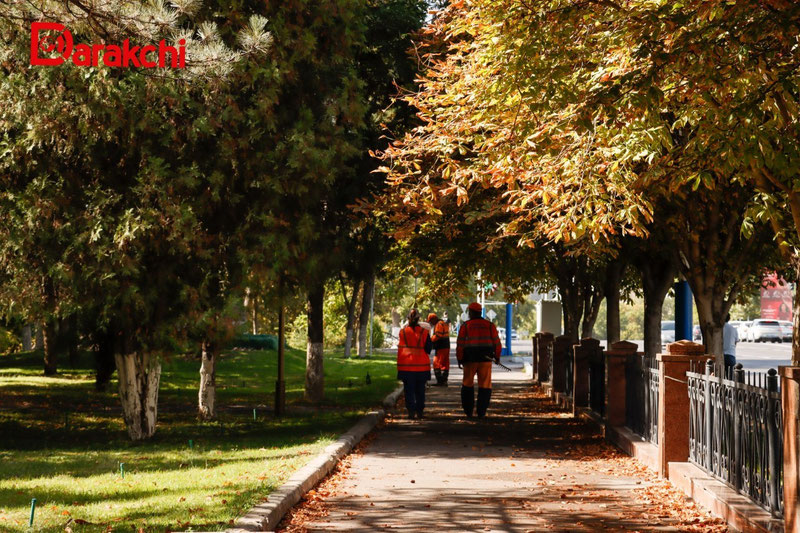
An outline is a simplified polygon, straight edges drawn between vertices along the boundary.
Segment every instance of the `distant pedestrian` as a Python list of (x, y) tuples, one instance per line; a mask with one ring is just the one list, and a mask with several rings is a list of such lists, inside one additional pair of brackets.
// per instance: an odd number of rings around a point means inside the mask
[(397, 356), (398, 379), (403, 382), (407, 412), (409, 418), (423, 418), (425, 405), (425, 392), (427, 381), (431, 379), (430, 367), (431, 363), (429, 355), (432, 348), (432, 344), (427, 330), (419, 325), (420, 317), (417, 309), (412, 309), (408, 315), (408, 324), (400, 331)]
[(502, 347), (495, 324), (481, 317), (482, 309), (480, 303), (474, 302), (468, 306), (469, 320), (463, 323), (458, 333), (456, 354), (460, 368), (463, 364), (464, 371), (461, 392), (462, 406), (467, 417), (472, 417), (475, 405), (474, 384), (475, 376), (477, 373), (478, 381), (477, 416), (484, 417), (490, 402), (492, 389), (491, 378), (493, 361), (499, 362)]
[(431, 337), (433, 349), (435, 352), (433, 363), (434, 373), (437, 386), (447, 386), (450, 364), (450, 339), (449, 326), (446, 321), (439, 319), (435, 313), (428, 314), (428, 321), (433, 327), (433, 332)]
[(739, 341), (738, 332), (737, 328), (730, 324), (730, 314), (727, 314), (725, 323), (723, 327), (723, 345), (724, 363), (726, 372), (730, 372), (736, 364), (736, 345)]

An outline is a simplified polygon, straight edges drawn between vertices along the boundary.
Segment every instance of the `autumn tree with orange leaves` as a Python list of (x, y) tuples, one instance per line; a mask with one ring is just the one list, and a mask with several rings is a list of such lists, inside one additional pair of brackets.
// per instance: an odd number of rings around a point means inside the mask
[[(547, 2), (532, 4), (516, 0), (455, 2), (430, 26), (423, 48), (428, 67), (419, 92), (407, 97), (419, 111), (421, 125), (382, 154), (392, 193), (388, 200), (401, 239), (436, 225), (448, 208), (465, 222), (491, 219), (490, 227), (469, 236), (487, 250), (502, 241), (540, 253), (553, 243), (564, 243), (568, 254), (602, 259), (625, 239), (649, 239), (656, 226), (670, 236), (667, 242), (651, 241), (644, 257), (666, 248), (665, 265), (676, 264), (695, 292), (701, 325), (709, 352), (722, 355), (721, 327), (742, 286), (759, 279), (765, 268), (774, 266), (776, 247), (764, 222), (779, 218), (774, 190), (769, 202), (755, 195), (765, 191), (732, 150), (722, 147), (723, 117), (707, 87), (756, 96), (763, 83), (740, 84), (732, 77), (720, 79), (715, 61), (691, 64), (692, 36), (702, 35), (708, 48), (723, 54), (711, 41), (721, 36), (714, 28), (720, 16), (732, 16), (731, 34), (754, 39), (743, 42), (763, 57), (751, 18), (759, 18), (776, 35), (789, 30), (776, 24), (780, 15), (752, 3), (750, 14), (739, 2), (723, 6), (699, 1), (675, 5), (665, 2)], [(662, 300), (675, 274), (667, 267), (655, 295)], [(746, 72), (751, 63), (734, 60), (735, 50), (726, 53), (732, 72)], [(764, 113), (764, 98), (743, 110), (728, 106), (728, 112)], [(638, 261), (643, 278), (652, 275), (649, 262)]]

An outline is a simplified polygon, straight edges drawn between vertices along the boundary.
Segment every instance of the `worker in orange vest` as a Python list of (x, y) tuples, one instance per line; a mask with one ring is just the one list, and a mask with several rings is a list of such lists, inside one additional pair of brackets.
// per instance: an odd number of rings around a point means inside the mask
[(429, 356), (432, 346), (428, 331), (419, 324), (420, 318), (417, 309), (412, 309), (408, 315), (408, 324), (400, 331), (399, 336), (397, 358), (397, 378), (403, 382), (407, 412), (409, 419), (417, 418), (422, 419), (425, 406), (425, 391), (427, 383), (431, 378), (430, 368), (431, 364)]
[(462, 324), (458, 333), (456, 354), (459, 366), (463, 368), (463, 378), (461, 392), (462, 406), (467, 417), (472, 417), (475, 405), (474, 382), (476, 373), (478, 378), (477, 416), (480, 418), (484, 417), (490, 403), (492, 386), (491, 382), (492, 364), (493, 360), (499, 362), (502, 347), (497, 330), (494, 324), (482, 317), (482, 306), (478, 303), (473, 301), (468, 307), (469, 320)]
[(434, 373), (436, 380), (436, 386), (447, 386), (450, 364), (450, 355), (449, 326), (447, 322), (439, 319), (435, 313), (429, 313), (427, 321), (432, 325), (432, 335), (431, 337), (433, 349), (435, 352), (433, 363)]

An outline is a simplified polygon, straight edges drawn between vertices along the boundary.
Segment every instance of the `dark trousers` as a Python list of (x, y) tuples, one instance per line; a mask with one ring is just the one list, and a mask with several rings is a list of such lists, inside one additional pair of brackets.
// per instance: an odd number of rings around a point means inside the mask
[(430, 372), (403, 372), (401, 378), (404, 388), (406, 407), (410, 413), (422, 413), (425, 407), (425, 400), (426, 384), (430, 377)]
[(734, 355), (728, 354), (724, 354), (724, 364), (726, 372), (732, 372), (733, 367), (736, 365), (736, 359)]

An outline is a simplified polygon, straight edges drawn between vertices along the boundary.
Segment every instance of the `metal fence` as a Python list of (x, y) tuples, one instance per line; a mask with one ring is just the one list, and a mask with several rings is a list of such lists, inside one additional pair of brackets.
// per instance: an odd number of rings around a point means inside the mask
[(656, 359), (639, 354), (633, 354), (627, 357), (625, 365), (626, 383), (626, 426), (634, 432), (654, 444), (658, 444), (658, 416), (659, 372)]
[(777, 373), (773, 368), (766, 374), (744, 372), (739, 364), (724, 375), (721, 371), (714, 375), (714, 364), (710, 361), (701, 368), (693, 368), (687, 373), (690, 402), (690, 461), (777, 516), (783, 515), (783, 453), (781, 407)]

